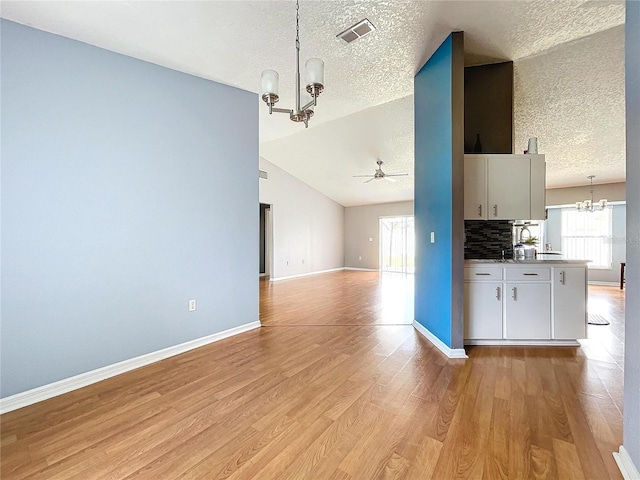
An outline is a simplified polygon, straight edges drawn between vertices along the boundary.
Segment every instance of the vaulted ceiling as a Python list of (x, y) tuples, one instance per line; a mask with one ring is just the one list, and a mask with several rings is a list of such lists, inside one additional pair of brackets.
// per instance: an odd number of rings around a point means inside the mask
[[(412, 199), (413, 195), (413, 77), (445, 37), (454, 30), (463, 30), (468, 64), (500, 60), (515, 60), (515, 150), (523, 150), (530, 135), (539, 137), (539, 152), (547, 154), (547, 187), (585, 185), (587, 174), (596, 174), (596, 183), (624, 181), (624, 2), (601, 0), (477, 1), (373, 0), (329, 1), (301, 0), (300, 11), (301, 60), (316, 56), (325, 60), (325, 88), (308, 130), (279, 113), (269, 116), (262, 100), (256, 99), (260, 113), (260, 155), (345, 206)], [(57, 1), (2, 1), (1, 17), (177, 70), (259, 93), (261, 71), (268, 68), (280, 72), (280, 107), (293, 107), (295, 60), (295, 1), (174, 1), (170, 2), (116, 1), (67, 2)], [(373, 173), (377, 158), (383, 159), (386, 172), (409, 171), (411, 175), (394, 183), (375, 181), (365, 184), (351, 175)], [(366, 17), (377, 27), (374, 32), (348, 45), (335, 37), (338, 32)]]

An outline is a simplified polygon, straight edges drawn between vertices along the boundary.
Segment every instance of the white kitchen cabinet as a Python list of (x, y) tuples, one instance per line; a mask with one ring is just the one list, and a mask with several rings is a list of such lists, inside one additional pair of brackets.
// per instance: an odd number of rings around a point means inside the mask
[(487, 200), (489, 209), (487, 218), (492, 220), (505, 219), (509, 220), (520, 219), (530, 219), (530, 158), (525, 156), (501, 156), (499, 157), (488, 157), (487, 166)]
[(486, 159), (482, 157), (466, 155), (464, 159), (464, 218), (481, 220), (487, 218), (486, 165)]
[(553, 268), (553, 339), (577, 339), (586, 338), (586, 289), (587, 281), (585, 268), (575, 267)]
[(546, 163), (543, 155), (531, 155), (531, 160), (530, 164), (531, 168), (530, 179), (530, 215), (528, 220), (547, 220), (546, 209)]
[(544, 155), (521, 155), (489, 154), (487, 155), (465, 155), (464, 194), (464, 219), (469, 220), (545, 220), (545, 179), (546, 171)]
[(487, 339), (502, 338), (502, 282), (465, 282), (465, 305), (464, 312), (465, 318), (464, 339)]
[(467, 344), (486, 345), (514, 344), (561, 345), (577, 345), (576, 339), (585, 338), (586, 330), (587, 279), (586, 272), (586, 262), (548, 262), (540, 261), (499, 263), (491, 262), (470, 262), (465, 264), (464, 275), (465, 286), (464, 311), (464, 337)]
[(506, 320), (505, 338), (515, 340), (532, 339), (547, 340), (551, 338), (551, 287), (549, 283), (505, 283), (505, 316)]

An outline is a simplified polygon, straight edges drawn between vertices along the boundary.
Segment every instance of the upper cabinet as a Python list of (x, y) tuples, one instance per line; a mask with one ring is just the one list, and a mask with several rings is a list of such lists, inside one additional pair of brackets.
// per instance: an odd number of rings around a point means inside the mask
[(544, 220), (546, 216), (545, 211), (545, 175), (546, 171), (544, 155), (531, 155), (482, 154), (478, 155), (464, 155), (464, 219), (469, 220)]

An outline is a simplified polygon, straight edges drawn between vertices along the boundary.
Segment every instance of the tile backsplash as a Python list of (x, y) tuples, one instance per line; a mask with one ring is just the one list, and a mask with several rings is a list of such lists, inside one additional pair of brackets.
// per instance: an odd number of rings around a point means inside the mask
[(513, 222), (505, 220), (482, 221), (480, 220), (465, 220), (465, 236), (464, 259), (500, 259), (503, 251), (506, 259), (513, 259)]

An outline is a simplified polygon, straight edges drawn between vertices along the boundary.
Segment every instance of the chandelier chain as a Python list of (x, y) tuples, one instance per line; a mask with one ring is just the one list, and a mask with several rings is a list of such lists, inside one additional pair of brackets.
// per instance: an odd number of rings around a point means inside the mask
[(296, 0), (296, 47), (299, 51), (300, 48), (299, 35), (299, 0)]

